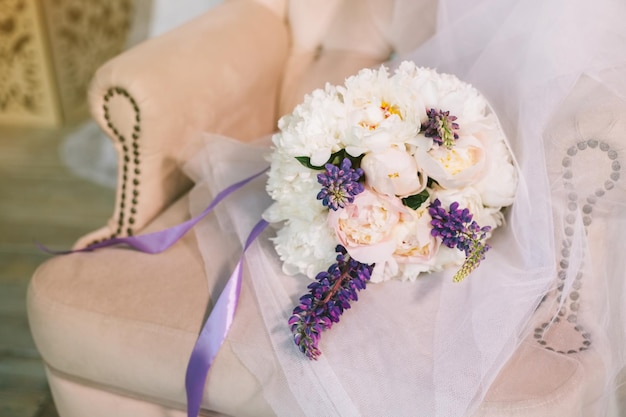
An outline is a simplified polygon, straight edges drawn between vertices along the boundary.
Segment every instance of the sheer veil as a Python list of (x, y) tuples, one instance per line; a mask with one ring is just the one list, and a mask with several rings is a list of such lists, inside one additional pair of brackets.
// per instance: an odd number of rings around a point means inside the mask
[[(311, 363), (293, 347), (287, 321), (308, 280), (284, 275), (266, 234), (249, 251), (243, 297), (229, 339), (234, 352), (264, 386), (264, 397), (279, 416), (492, 416), (479, 405), (495, 397), (490, 388), (507, 386), (502, 373), (523, 385), (539, 384), (568, 366), (580, 375), (570, 415), (616, 415), (615, 400), (626, 351), (625, 273), (626, 187), (619, 173), (626, 146), (626, 6), (622, 0), (440, 0), (436, 35), (414, 51), (389, 63), (393, 66), (405, 59), (455, 75), (482, 90), (500, 119), (518, 163), (521, 182), (514, 205), (507, 212), (507, 225), (496, 232), (487, 261), (462, 284), (451, 283), (453, 271), (431, 274), (413, 283), (389, 282), (370, 286), (336, 326), (322, 337), (322, 358)], [(202, 153), (188, 167), (198, 186), (216, 192), (264, 164), (258, 155), (268, 149), (263, 145), (242, 145), (228, 139), (212, 137)], [(226, 230), (233, 228), (242, 240), (268, 204), (262, 181), (226, 203), (219, 219)], [(395, 18), (420, 20), (406, 13), (394, 13)], [(411, 0), (396, 2), (399, 9), (410, 7)], [(206, 236), (201, 229), (196, 233), (201, 247)], [(520, 376), (508, 364), (516, 357)], [(198, 208), (207, 201), (192, 203)]]
[[(59, 154), (62, 162), (69, 170), (77, 176), (109, 188), (115, 188), (117, 181), (117, 157), (113, 144), (102, 130), (92, 119), (72, 129), (65, 137), (59, 149)], [(219, 4), (224, 0), (180, 0), (175, 3), (165, 0), (135, 2), (132, 15), (133, 19), (124, 49), (128, 49), (149, 38), (155, 37), (175, 28), (215, 6)]]

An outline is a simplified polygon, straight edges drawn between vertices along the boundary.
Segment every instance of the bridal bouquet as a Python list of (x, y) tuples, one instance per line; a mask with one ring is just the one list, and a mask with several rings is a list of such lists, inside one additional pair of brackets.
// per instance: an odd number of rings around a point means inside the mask
[(454, 77), (404, 61), (392, 76), (384, 66), (377, 70), (365, 69), (347, 79), (344, 86), (329, 85), (306, 96), (304, 102), (279, 121), (280, 132), (274, 136), (267, 190), (274, 202), (263, 215), (268, 222), (280, 224), (273, 242), (287, 274), (301, 273), (315, 279), (295, 310), (289, 323), (296, 343), (304, 354), (313, 359), (320, 355), (318, 343), (322, 331), (332, 326), (367, 283), (396, 279), (413, 281), (421, 274), (453, 266), (458, 268), (453, 280), (460, 281), (478, 267), (490, 247), (486, 242), (494, 229), (503, 223), (502, 208), (512, 203), (517, 183), (516, 170), (503, 133), (485, 98), (474, 88)]

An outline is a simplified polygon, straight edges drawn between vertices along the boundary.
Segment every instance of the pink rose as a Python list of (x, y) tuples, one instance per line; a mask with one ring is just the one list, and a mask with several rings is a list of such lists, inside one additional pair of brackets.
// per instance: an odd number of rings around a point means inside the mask
[(407, 208), (403, 205), (400, 199), (378, 194), (366, 188), (363, 192), (356, 196), (353, 203), (348, 205), (344, 208), (336, 211), (331, 211), (328, 215), (328, 223), (334, 230), (339, 241), (346, 249), (352, 258), (365, 264), (379, 263), (383, 264), (390, 260), (396, 248), (396, 241), (394, 237), (394, 228), (401, 220), (402, 216), (410, 215)]
[(439, 249), (440, 241), (431, 235), (431, 227), (430, 223), (432, 219), (425, 206), (415, 211), (411, 211), (411, 216), (405, 216), (404, 220), (397, 225), (394, 232), (398, 243), (393, 256), (398, 263), (406, 264), (408, 263), (423, 266), (423, 271), (428, 271), (434, 264), (435, 257)]
[(485, 151), (481, 142), (473, 136), (467, 136), (459, 139), (450, 150), (444, 146), (436, 146), (428, 151), (418, 149), (415, 155), (416, 160), (418, 164), (428, 176), (437, 181), (440, 186), (447, 189), (457, 189), (466, 187), (474, 183), (480, 179), (484, 173), (485, 161)]

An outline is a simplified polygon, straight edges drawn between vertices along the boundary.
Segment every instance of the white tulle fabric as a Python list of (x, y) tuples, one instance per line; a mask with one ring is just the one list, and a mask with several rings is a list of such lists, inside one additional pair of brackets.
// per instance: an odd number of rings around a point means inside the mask
[[(414, 283), (390, 282), (370, 285), (337, 325), (322, 335), (322, 358), (309, 362), (293, 344), (287, 321), (299, 296), (306, 292), (307, 278), (285, 276), (266, 232), (248, 252), (245, 285), (255, 297), (243, 299), (229, 338), (237, 355), (262, 383), (265, 397), (278, 416), (469, 416), (478, 409), (493, 381), (523, 339), (541, 322), (536, 313), (545, 310), (550, 323), (567, 321), (571, 314), (592, 335), (590, 349), (601, 358), (599, 416), (609, 412), (625, 360), (626, 320), (625, 283), (626, 189), (619, 176), (626, 144), (626, 13), (623, 1), (553, 0), (442, 0), (439, 7), (437, 35), (407, 56), (398, 57), (454, 74), (481, 90), (496, 110), (518, 162), (521, 181), (514, 204), (507, 213), (507, 226), (497, 229), (487, 259), (464, 283), (452, 283), (453, 270), (427, 275)], [(262, 156), (268, 152), (267, 138), (249, 146), (225, 138), (207, 137), (207, 145), (188, 168), (199, 184), (192, 195), (194, 211), (206, 206), (207, 191), (214, 193), (267, 165)], [(229, 198), (219, 213), (225, 235), (234, 231), (243, 240), (269, 204), (262, 180)], [(219, 237), (203, 234), (201, 225), (197, 231), (198, 243)], [(577, 291), (580, 307), (571, 307), (571, 292)], [(419, 17), (396, 12), (396, 18), (419, 21)], [(211, 253), (203, 253), (208, 269), (212, 263)], [(397, 4), (409, 8), (411, 0)], [(558, 316), (559, 307), (568, 313)]]
[[(80, 177), (109, 188), (115, 188), (117, 183), (117, 155), (111, 141), (95, 122), (90, 120), (77, 127), (65, 137), (59, 150), (61, 161), (71, 172)], [(162, 0), (136, 2), (132, 22), (126, 44), (126, 50), (144, 41), (148, 38), (153, 38), (171, 30), (198, 16), (223, 2), (223, 0), (181, 0), (174, 2)]]
[(62, 162), (71, 172), (80, 177), (109, 188), (115, 188), (117, 180), (117, 155), (112, 143), (95, 122), (89, 121), (80, 126), (65, 137), (59, 149), (59, 154)]

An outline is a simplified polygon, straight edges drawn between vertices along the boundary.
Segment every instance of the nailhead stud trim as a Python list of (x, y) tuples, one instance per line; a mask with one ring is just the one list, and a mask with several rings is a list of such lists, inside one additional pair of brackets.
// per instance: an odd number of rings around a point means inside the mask
[[(119, 214), (116, 222), (118, 227), (115, 232), (111, 234), (110, 238), (114, 238), (122, 235), (124, 230), (127, 236), (132, 236), (134, 233), (133, 225), (135, 224), (138, 211), (138, 205), (139, 187), (141, 178), (141, 157), (140, 144), (139, 140), (141, 135), (141, 116), (140, 109), (135, 99), (125, 88), (117, 86), (109, 88), (105, 94), (102, 109), (107, 126), (112, 133), (115, 140), (122, 144), (122, 154), (120, 160), (123, 163), (122, 168), (123, 173), (120, 186), (121, 192), (118, 203), (119, 207)], [(115, 96), (120, 96), (129, 101), (134, 112), (134, 123), (129, 141), (117, 128), (112, 122), (109, 112), (110, 100)], [(91, 244), (99, 242), (95, 241)]]

